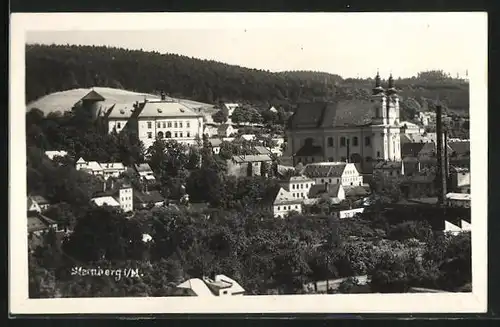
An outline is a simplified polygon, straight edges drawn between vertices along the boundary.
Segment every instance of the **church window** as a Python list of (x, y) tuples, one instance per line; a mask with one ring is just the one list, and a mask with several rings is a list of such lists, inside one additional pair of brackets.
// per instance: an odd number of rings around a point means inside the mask
[(353, 146), (358, 146), (358, 137), (354, 137), (353, 140)]
[(346, 145), (346, 139), (345, 137), (341, 137), (340, 140), (340, 145), (341, 147), (345, 147)]
[(334, 138), (330, 137), (328, 139), (328, 145), (329, 147), (333, 147), (333, 139)]

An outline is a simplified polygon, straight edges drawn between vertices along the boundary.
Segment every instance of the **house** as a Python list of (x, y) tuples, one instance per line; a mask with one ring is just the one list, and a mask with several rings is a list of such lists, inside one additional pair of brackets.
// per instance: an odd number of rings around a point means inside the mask
[(299, 105), (287, 123), (287, 141), (294, 158), (294, 166), (299, 162), (305, 163), (331, 161), (329, 162), (347, 161), (360, 164), (361, 173), (371, 173), (372, 159), (400, 161), (401, 157), (399, 113), (400, 115), (399, 98), (392, 76), (389, 77), (388, 88), (384, 89), (381, 84), (381, 78), (377, 72), (371, 100), (345, 100), (341, 99), (326, 103), (306, 103)]
[(41, 235), (46, 232), (47, 232), (51, 229), (58, 232), (58, 226), (56, 222), (49, 218), (38, 213), (34, 212), (28, 212), (27, 223), (28, 234)]
[(233, 135), (236, 131), (231, 124), (223, 124), (219, 126), (218, 129), (217, 135), (220, 137), (229, 137)]
[(188, 292), (195, 296), (207, 297), (222, 296), (239, 296), (244, 295), (245, 291), (237, 282), (230, 278), (224, 275), (216, 275), (214, 279), (211, 279), (206, 277), (200, 278), (193, 278), (186, 281), (178, 285), (176, 289), (185, 289), (190, 291)]
[(403, 162), (399, 161), (398, 162), (392, 161), (381, 161), (376, 163), (375, 163), (373, 167), (373, 173), (374, 175), (379, 174), (383, 176), (388, 178), (397, 177), (404, 175), (404, 166)]
[(416, 124), (407, 121), (403, 121), (398, 124), (401, 126), (401, 133), (408, 135), (423, 135), (425, 132), (424, 128)]
[(239, 136), (241, 137), (240, 138), (245, 140), (248, 141), (252, 141), (256, 139), (256, 135), (254, 134), (243, 134)]
[(134, 114), (139, 109), (139, 105), (136, 101), (136, 103), (122, 104), (115, 104), (107, 111), (105, 115), (107, 122), (107, 130), (109, 133), (114, 132), (119, 133), (123, 131), (127, 125), (129, 121), (131, 121)]
[(421, 174), (409, 176), (401, 181), (400, 187), (403, 194), (405, 198), (420, 198), (431, 197), (435, 196), (436, 192), (436, 177), (435, 173), (421, 173)]
[(202, 136), (204, 128), (203, 115), (195, 111), (184, 104), (167, 98), (163, 92), (160, 100), (146, 100), (137, 114), (136, 125), (137, 132), (140, 140), (142, 141), (146, 149), (152, 145), (156, 138), (163, 139), (173, 139), (180, 143), (189, 144), (196, 144), (196, 138)]
[(114, 177), (116, 178), (118, 177), (125, 172), (126, 168), (125, 167), (122, 163), (100, 163), (99, 165), (101, 166), (103, 173), (103, 177), (106, 179), (110, 177)]
[(33, 196), (28, 196), (28, 211), (35, 211), (40, 212), (44, 211), (48, 209), (50, 205), (49, 201), (44, 197), (39, 195), (31, 195)]
[(330, 184), (327, 183), (323, 184), (317, 184), (312, 186), (309, 191), (307, 198), (312, 200), (306, 203), (311, 204), (316, 202), (320, 199), (327, 199), (332, 203), (337, 204), (345, 200), (345, 194), (344, 187), (340, 184)]
[(324, 162), (320, 163), (307, 164), (302, 170), (302, 174), (314, 180), (316, 184), (320, 184), (322, 185), (326, 183), (331, 184), (340, 184), (344, 186), (351, 185), (363, 185), (363, 176), (359, 172), (355, 164), (342, 162)]
[(45, 155), (51, 160), (54, 160), (55, 157), (65, 157), (69, 154), (65, 151), (61, 150), (57, 151), (45, 151)]
[(165, 200), (163, 196), (159, 192), (155, 190), (151, 191), (140, 191), (136, 190), (133, 192), (134, 202), (136, 208), (147, 208), (148, 206), (152, 206), (159, 207), (164, 206), (165, 202)]
[(212, 152), (215, 154), (219, 154), (220, 152), (220, 147), (223, 141), (222, 139), (218, 138), (213, 138), (207, 140), (209, 144), (210, 144), (212, 148)]
[(204, 123), (204, 127), (203, 134), (210, 138), (218, 135), (218, 125), (212, 124), (207, 124), (209, 123), (205, 124)]
[[(272, 158), (268, 155), (242, 155), (238, 156), (233, 156), (232, 159), (227, 160), (227, 174), (237, 176), (261, 176), (261, 171), (262, 165), (265, 164), (270, 168), (272, 162)], [(248, 169), (251, 165), (251, 171)]]
[(471, 202), (471, 195), (466, 193), (447, 193), (446, 196), (446, 204), (451, 207), (455, 207), (470, 208)]
[(302, 204), (303, 200), (301, 199), (294, 198), (291, 193), (286, 190), (279, 185), (277, 185), (268, 189), (264, 196), (262, 202), (263, 207), (273, 213), (273, 216), (279, 218), (285, 218), (288, 214), (292, 212), (302, 213)]
[(447, 221), (445, 221), (445, 225), (444, 232), (449, 234), (456, 235), (462, 233), (462, 232), (471, 231), (471, 224), (464, 220), (460, 220), (459, 224), (455, 224), (451, 222)]
[(154, 174), (151, 168), (148, 163), (143, 163), (139, 164), (135, 164), (134, 167), (135, 170), (141, 179), (142, 179), (149, 182), (154, 182), (155, 180)]
[(310, 190), (314, 185), (314, 180), (308, 178), (304, 176), (291, 176), (284, 180), (280, 182), (280, 183), (284, 189), (291, 193), (293, 198), (300, 199), (307, 199)]
[(456, 167), (452, 166), (451, 168), (450, 166), (450, 184), (449, 186), (451, 190), (459, 190), (462, 188), (469, 188), (470, 190), (470, 171), (468, 168)]
[(76, 170), (81, 170), (92, 175), (101, 176), (103, 176), (103, 169), (99, 163), (95, 161), (91, 161), (87, 162), (83, 158), (79, 158), (75, 165)]
[(133, 194), (133, 190), (130, 184), (126, 183), (121, 183), (117, 189), (112, 189), (106, 192), (106, 191), (91, 199), (91, 203), (97, 206), (107, 206), (119, 208), (125, 212), (129, 212), (133, 211), (134, 207), (133, 202), (134, 197)]

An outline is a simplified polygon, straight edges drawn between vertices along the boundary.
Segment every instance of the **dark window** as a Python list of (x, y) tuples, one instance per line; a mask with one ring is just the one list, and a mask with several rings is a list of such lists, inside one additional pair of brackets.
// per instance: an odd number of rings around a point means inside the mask
[(150, 132), (148, 132), (148, 138), (151, 139), (152, 137), (152, 133)]
[(183, 132), (181, 132), (179, 133), (181, 138), (183, 137)]
[(172, 123), (170, 122), (168, 122), (167, 125), (170, 129), (172, 127)]
[(117, 128), (121, 128), (121, 124), (119, 121), (117, 124)]
[(373, 159), (369, 156), (368, 155), (365, 159), (366, 162), (371, 162), (372, 160)]
[(340, 145), (341, 147), (345, 147), (346, 145), (346, 139), (345, 137), (341, 137), (340, 140)]
[(327, 142), (329, 147), (333, 147), (333, 138), (331, 137), (329, 137)]
[(157, 128), (161, 128), (161, 124), (159, 121), (157, 124)]
[(178, 126), (177, 122), (174, 122), (174, 128), (177, 128)]
[(171, 138), (172, 136), (170, 131), (167, 131), (165, 134), (165, 138)]
[(175, 139), (176, 138), (178, 137), (178, 133), (176, 131), (174, 134)]
[(147, 128), (150, 129), (152, 128), (152, 123), (151, 122), (147, 122)]
[(190, 137), (190, 132), (187, 132), (187, 135), (185, 136)]
[(311, 162), (314, 162), (314, 157), (311, 157)]
[(190, 122), (186, 122), (186, 127), (189, 128), (190, 126)]
[(380, 151), (377, 151), (377, 157), (380, 157)]
[(354, 137), (353, 140), (353, 146), (358, 146), (358, 137)]
[(164, 135), (163, 132), (159, 131), (161, 132), (158, 132), (158, 138), (163, 139)]
[(183, 123), (181, 122), (179, 122), (179, 127), (182, 128), (183, 127)]
[(164, 121), (162, 124), (162, 128), (166, 128), (166, 124)]

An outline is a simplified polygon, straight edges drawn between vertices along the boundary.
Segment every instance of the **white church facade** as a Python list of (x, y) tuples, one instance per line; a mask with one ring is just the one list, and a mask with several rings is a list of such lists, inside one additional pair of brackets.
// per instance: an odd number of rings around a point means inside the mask
[(369, 100), (338, 100), (327, 103), (308, 103), (300, 105), (296, 110), (288, 122), (287, 131), (288, 145), (292, 151), (294, 165), (328, 161), (333, 162), (345, 162), (356, 163), (363, 173), (370, 173), (375, 161), (401, 161), (399, 99), (392, 75), (389, 77), (387, 90), (382, 87), (380, 77), (377, 72), (372, 95)]

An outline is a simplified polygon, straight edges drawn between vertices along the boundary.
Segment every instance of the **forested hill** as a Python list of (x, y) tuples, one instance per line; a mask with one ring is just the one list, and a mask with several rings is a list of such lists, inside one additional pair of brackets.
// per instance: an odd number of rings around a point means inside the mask
[[(299, 101), (328, 100), (337, 97), (367, 98), (373, 86), (373, 79), (344, 79), (337, 75), (319, 72), (303, 71), (273, 73), (261, 70), (245, 68), (213, 61), (202, 60), (179, 55), (96, 46), (26, 45), (26, 94), (28, 102), (53, 92), (77, 88), (88, 88), (94, 86), (110, 87), (149, 93), (164, 90), (173, 97), (186, 98), (207, 103), (216, 103), (220, 101), (236, 101), (289, 106)], [(396, 86), (401, 90), (403, 115), (409, 117), (417, 111), (427, 110), (438, 97), (446, 109), (463, 114), (469, 113), (469, 86), (465, 81), (453, 78), (439, 71), (419, 73), (416, 77), (396, 80)]]

